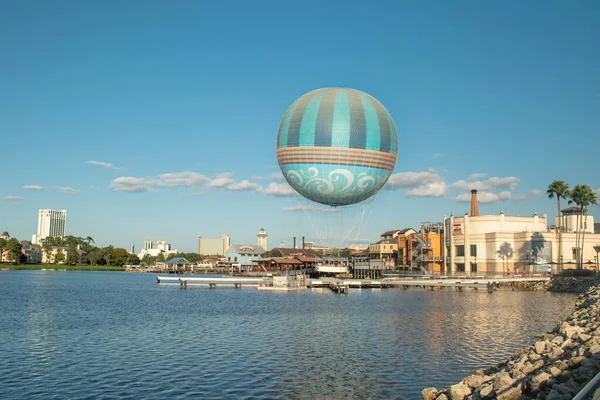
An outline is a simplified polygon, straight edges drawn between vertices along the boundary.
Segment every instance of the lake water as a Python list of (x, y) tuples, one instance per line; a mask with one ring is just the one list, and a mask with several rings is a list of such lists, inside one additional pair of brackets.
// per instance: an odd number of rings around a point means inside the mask
[(503, 290), (489, 294), (485, 291), (428, 291), (416, 289), (351, 289), (348, 296), (334, 294), (328, 289), (316, 289), (295, 293), (260, 292), (254, 288), (220, 288), (194, 287), (184, 290), (174, 285), (155, 284), (155, 275), (115, 272), (1, 271), (0, 276), (0, 399), (33, 398), (109, 398), (130, 399), (153, 398), (398, 398), (419, 399), (421, 390), (428, 386), (444, 387), (457, 382), (472, 371), (505, 360), (518, 348), (531, 344), (535, 333), (546, 332), (574, 309), (575, 295)]

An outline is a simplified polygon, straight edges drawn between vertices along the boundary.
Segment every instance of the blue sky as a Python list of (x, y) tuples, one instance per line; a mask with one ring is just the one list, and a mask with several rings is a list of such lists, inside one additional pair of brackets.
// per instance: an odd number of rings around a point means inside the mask
[[(179, 250), (196, 251), (198, 236), (214, 237), (228, 232), (234, 243), (255, 243), (259, 227), (268, 230), (270, 247), (282, 241), (289, 245), (294, 235), (317, 239), (307, 214), (296, 210), (301, 203), (280, 178), (275, 153), (275, 139), (280, 118), (291, 103), (305, 92), (321, 87), (344, 86), (366, 91), (384, 104), (394, 118), (399, 134), (399, 156), (394, 174), (374, 202), (360, 232), (360, 241), (376, 240), (383, 230), (419, 226), (421, 221), (441, 221), (445, 215), (464, 213), (470, 205), (463, 201), (470, 188), (480, 189), (480, 212), (530, 215), (534, 212), (555, 216), (556, 204), (544, 196), (547, 185), (555, 178), (600, 189), (598, 158), (600, 150), (600, 54), (596, 49), (600, 30), (600, 3), (593, 1), (465, 2), (447, 1), (306, 1), (298, 3), (271, 1), (126, 1), (0, 2), (0, 131), (4, 167), (0, 187), (0, 229), (27, 240), (36, 229), (38, 208), (67, 209), (67, 234), (94, 237), (99, 245), (140, 246), (145, 235), (165, 236)], [(600, 219), (598, 206), (590, 212)]]

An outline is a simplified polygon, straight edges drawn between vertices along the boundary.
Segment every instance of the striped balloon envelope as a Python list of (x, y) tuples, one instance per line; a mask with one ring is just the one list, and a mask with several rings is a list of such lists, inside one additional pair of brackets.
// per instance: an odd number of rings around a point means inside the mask
[(358, 203), (367, 199), (374, 195), (383, 187), (393, 170), (397, 159), (398, 145), (397, 130), (390, 114), (380, 102), (368, 94), (355, 89), (341, 88), (322, 88), (310, 92), (297, 99), (287, 110), (280, 123), (277, 138), (277, 156), (279, 165), (285, 178), (294, 190), (307, 199), (330, 206), (343, 206)]

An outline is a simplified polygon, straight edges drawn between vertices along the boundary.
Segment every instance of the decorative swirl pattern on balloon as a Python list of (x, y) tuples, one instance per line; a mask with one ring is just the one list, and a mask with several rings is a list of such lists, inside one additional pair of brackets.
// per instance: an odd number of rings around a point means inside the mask
[[(314, 201), (334, 205), (345, 205), (364, 200), (369, 197), (373, 191), (381, 188), (386, 182), (388, 175), (387, 171), (373, 169), (371, 173), (361, 171), (357, 175), (355, 171), (343, 168), (337, 168), (332, 171), (323, 171), (316, 167), (310, 167), (306, 169), (296, 167), (292, 169), (284, 169), (284, 175), (289, 184), (300, 194)], [(330, 200), (333, 198), (337, 199), (335, 203)]]

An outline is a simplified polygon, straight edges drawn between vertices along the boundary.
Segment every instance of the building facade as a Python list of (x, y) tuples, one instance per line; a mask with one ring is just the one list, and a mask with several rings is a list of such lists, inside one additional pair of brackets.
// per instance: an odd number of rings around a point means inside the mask
[(38, 220), (37, 233), (31, 237), (34, 244), (40, 244), (41, 240), (47, 237), (64, 237), (66, 233), (66, 210), (59, 210), (43, 209), (38, 211)]
[(212, 238), (198, 237), (198, 254), (205, 255), (217, 255), (224, 256), (227, 250), (231, 244), (229, 235), (225, 234), (220, 238)]
[[(441, 273), (472, 275), (497, 275), (548, 272), (576, 268), (576, 232), (560, 233), (556, 230), (548, 229), (547, 218), (535, 214), (531, 217), (505, 216), (502, 212), (498, 215), (452, 217), (445, 219), (445, 236), (446, 255)], [(600, 235), (586, 232), (583, 250), (584, 267), (591, 269), (598, 269), (598, 260), (595, 246), (600, 246)], [(559, 248), (562, 244), (562, 258), (559, 258)], [(593, 227), (593, 218), (590, 220)]]
[(240, 271), (248, 270), (251, 269), (253, 261), (261, 259), (265, 256), (266, 250), (260, 246), (258, 246), (239, 244), (231, 244), (225, 253), (227, 265), (228, 264), (235, 267)]

